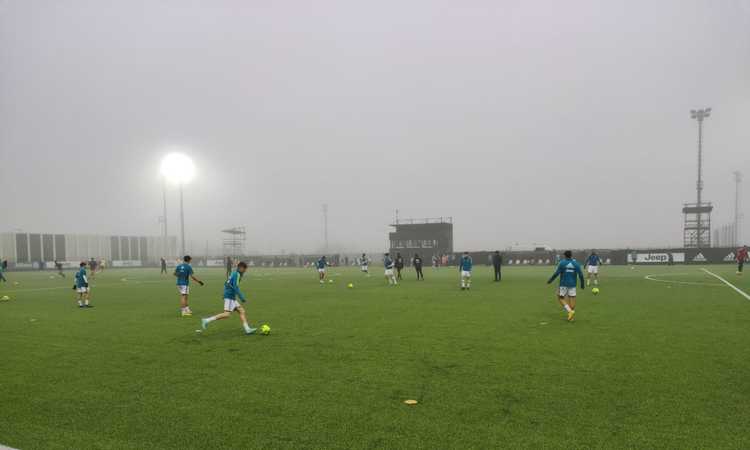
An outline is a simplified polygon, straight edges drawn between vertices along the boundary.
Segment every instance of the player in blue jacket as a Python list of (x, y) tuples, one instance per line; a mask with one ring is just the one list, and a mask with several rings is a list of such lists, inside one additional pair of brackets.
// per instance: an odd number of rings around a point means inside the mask
[(558, 300), (568, 314), (568, 321), (572, 321), (575, 315), (576, 299), (577, 294), (576, 289), (578, 280), (580, 280), (580, 286), (583, 288), (585, 284), (583, 273), (580, 265), (576, 260), (572, 259), (572, 252), (568, 250), (564, 252), (564, 258), (559, 263), (555, 272), (549, 279), (547, 283), (550, 284), (559, 276), (560, 282), (558, 293)]
[(459, 266), (461, 285), (461, 290), (469, 290), (471, 286), (471, 273), (473, 266), (473, 261), (471, 257), (468, 252), (464, 252), (463, 255), (459, 261)]
[(90, 299), (90, 295), (88, 279), (86, 269), (86, 262), (81, 262), (79, 266), (79, 270), (75, 276), (75, 288), (78, 295), (78, 302), (79, 308), (89, 308), (94, 307), (89, 304)]
[(230, 317), (232, 312), (236, 312), (239, 314), (245, 333), (249, 335), (255, 333), (258, 329), (250, 327), (247, 321), (245, 310), (237, 300), (245, 304), (246, 300), (246, 296), (241, 292), (239, 285), (242, 279), (243, 275), (247, 269), (247, 264), (241, 261), (237, 266), (236, 270), (232, 271), (224, 285), (224, 311), (211, 317), (201, 319), (202, 330), (206, 330), (209, 323), (213, 321), (225, 319)]
[(591, 286), (591, 279), (593, 274), (594, 282), (593, 280), (594, 285), (598, 286), (599, 282), (598, 276), (599, 272), (599, 267), (602, 263), (601, 258), (593, 250), (588, 257), (585, 264), (587, 271), (587, 285)]
[(319, 274), (319, 280), (320, 284), (324, 284), (325, 283), (326, 273), (326, 268), (330, 265), (327, 260), (326, 256), (322, 256), (316, 263), (316, 267)]
[(176, 266), (174, 275), (177, 279), (176, 283), (180, 297), (181, 315), (183, 317), (188, 317), (193, 315), (188, 303), (189, 289), (190, 278), (203, 286), (204, 282), (195, 277), (193, 269), (190, 263), (192, 259), (188, 254), (183, 259), (183, 263)]

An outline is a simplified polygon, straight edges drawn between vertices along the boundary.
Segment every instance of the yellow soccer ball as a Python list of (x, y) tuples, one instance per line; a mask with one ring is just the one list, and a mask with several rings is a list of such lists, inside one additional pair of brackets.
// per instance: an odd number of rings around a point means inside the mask
[(265, 335), (269, 335), (271, 331), (270, 325), (264, 324), (260, 327), (261, 334)]
[(600, 291), (598, 287), (594, 287), (593, 289), (592, 287), (592, 292), (594, 295), (598, 295)]

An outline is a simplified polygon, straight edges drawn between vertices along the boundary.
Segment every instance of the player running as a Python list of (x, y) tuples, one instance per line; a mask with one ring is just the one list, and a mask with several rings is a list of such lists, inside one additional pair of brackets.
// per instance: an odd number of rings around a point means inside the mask
[(552, 283), (559, 275), (560, 283), (558, 293), (558, 300), (566, 312), (568, 321), (572, 321), (575, 315), (576, 299), (576, 291), (577, 281), (580, 280), (580, 284), (583, 289), (585, 283), (583, 273), (580, 265), (576, 260), (572, 259), (572, 252), (568, 250), (564, 252), (564, 259), (561, 260), (555, 272), (546, 284)]
[(362, 255), (360, 259), (360, 267), (362, 272), (366, 274), (367, 274), (368, 278), (370, 276), (369, 271), (369, 260), (365, 253), (362, 253)]
[(741, 275), (743, 272), (744, 263), (750, 259), (748, 253), (748, 249), (747, 245), (744, 245), (736, 251), (736, 260), (738, 264), (737, 275)]
[(320, 284), (324, 284), (325, 283), (326, 273), (326, 269), (330, 264), (326, 261), (326, 256), (323, 256), (316, 262), (316, 266), (318, 271)]
[(57, 271), (58, 271), (58, 275), (62, 278), (65, 278), (65, 275), (63, 271), (63, 264), (56, 260), (54, 260), (54, 265)]
[(598, 275), (599, 267), (602, 263), (601, 259), (594, 250), (588, 257), (586, 261), (585, 265), (587, 269), (587, 285), (590, 286), (591, 282), (592, 274), (595, 281), (593, 281), (595, 286), (598, 286), (599, 282)]
[(241, 304), (237, 302), (238, 297), (240, 302), (245, 303), (246, 299), (245, 295), (240, 291), (239, 285), (242, 279), (243, 275), (247, 269), (247, 265), (243, 260), (237, 264), (237, 268), (231, 272), (227, 280), (224, 285), (224, 311), (211, 317), (201, 319), (202, 330), (206, 330), (209, 323), (213, 321), (225, 319), (230, 317), (232, 312), (237, 312), (241, 320), (245, 334), (249, 335), (255, 333), (258, 329), (250, 327), (247, 321), (245, 310)]
[(394, 274), (394, 260), (390, 257), (389, 253), (384, 253), (384, 269), (385, 267), (384, 275), (386, 280), (388, 281), (389, 285), (398, 285), (397, 280)]
[(421, 280), (424, 281), (423, 270), (423, 262), (421, 257), (417, 254), (415, 254), (412, 259), (412, 263), (415, 269), (417, 277), (417, 280)]
[(90, 297), (89, 286), (86, 269), (86, 262), (81, 262), (79, 270), (75, 276), (75, 289), (77, 293), (78, 298), (78, 302), (79, 308), (89, 308), (93, 307), (90, 303)]
[(473, 261), (471, 257), (468, 252), (464, 252), (463, 255), (459, 261), (459, 268), (461, 283), (461, 290), (469, 290), (471, 286), (471, 273), (473, 266)]
[(188, 303), (189, 289), (189, 283), (191, 279), (203, 286), (204, 282), (195, 277), (193, 269), (190, 263), (192, 259), (189, 255), (183, 257), (183, 262), (177, 265), (175, 269), (174, 275), (177, 279), (176, 283), (180, 297), (180, 308), (182, 317), (189, 317), (193, 315)]

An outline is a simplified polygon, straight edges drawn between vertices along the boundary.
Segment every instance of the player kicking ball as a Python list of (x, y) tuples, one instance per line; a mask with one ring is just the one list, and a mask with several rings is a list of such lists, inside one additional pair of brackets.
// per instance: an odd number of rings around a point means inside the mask
[(473, 261), (468, 252), (464, 252), (464, 253), (459, 262), (459, 268), (461, 284), (461, 290), (469, 290), (471, 286), (471, 273), (473, 266)]
[(192, 259), (189, 255), (185, 255), (182, 263), (177, 265), (175, 269), (174, 275), (177, 279), (177, 286), (180, 297), (181, 317), (189, 317), (193, 315), (188, 303), (189, 289), (190, 278), (203, 286), (204, 282), (195, 277), (193, 269), (190, 263)]
[(236, 270), (232, 271), (224, 285), (224, 312), (210, 317), (201, 319), (201, 325), (203, 330), (207, 329), (209, 323), (218, 320), (229, 318), (232, 312), (237, 312), (240, 316), (245, 334), (249, 335), (255, 333), (258, 329), (250, 327), (247, 321), (245, 310), (241, 304), (237, 301), (238, 297), (240, 302), (245, 303), (246, 299), (244, 295), (240, 290), (239, 285), (243, 275), (247, 269), (247, 264), (244, 262), (239, 262)]
[(78, 304), (79, 308), (89, 308), (93, 307), (89, 302), (89, 285), (86, 270), (86, 262), (81, 262), (79, 267), (79, 271), (75, 274), (75, 288), (77, 293), (78, 299)]
[(573, 321), (575, 313), (576, 301), (576, 291), (577, 281), (580, 280), (580, 285), (583, 290), (585, 283), (582, 269), (580, 265), (576, 260), (572, 259), (572, 251), (564, 251), (564, 258), (560, 262), (555, 272), (546, 284), (552, 283), (559, 275), (560, 283), (558, 293), (558, 299), (561, 305), (567, 313), (567, 321)]

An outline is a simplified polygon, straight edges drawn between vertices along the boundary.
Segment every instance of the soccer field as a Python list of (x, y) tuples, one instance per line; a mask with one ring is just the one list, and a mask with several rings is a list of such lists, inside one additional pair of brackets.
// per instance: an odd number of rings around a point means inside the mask
[[(476, 266), (472, 291), (460, 291), (455, 268), (425, 269), (426, 282), (414, 282), (412, 270), (397, 288), (386, 285), (378, 268), (370, 279), (353, 269), (331, 268), (333, 283), (320, 286), (312, 269), (250, 269), (242, 284), (251, 325), (270, 324), (271, 336), (244, 336), (238, 317), (213, 323), (205, 333), (197, 333), (200, 317), (221, 312), (224, 270), (195, 268), (207, 286), (192, 286), (193, 318), (180, 319), (173, 276), (160, 276), (158, 269), (109, 270), (92, 281), (92, 310), (80, 310), (73, 299), (71, 271), (65, 281), (46, 272), (8, 273), (10, 284), (0, 286), (0, 294), (13, 298), (0, 304), (0, 444), (23, 449), (58, 449), (427, 448), (750, 448), (750, 301), (696, 266), (650, 267), (603, 267), (600, 295), (580, 293), (575, 323), (567, 322), (546, 280), (554, 268), (507, 267), (502, 284), (491, 282), (491, 269)], [(750, 293), (750, 274), (740, 279), (728, 265), (707, 268)], [(419, 400), (415, 407), (403, 404), (406, 399)]]

